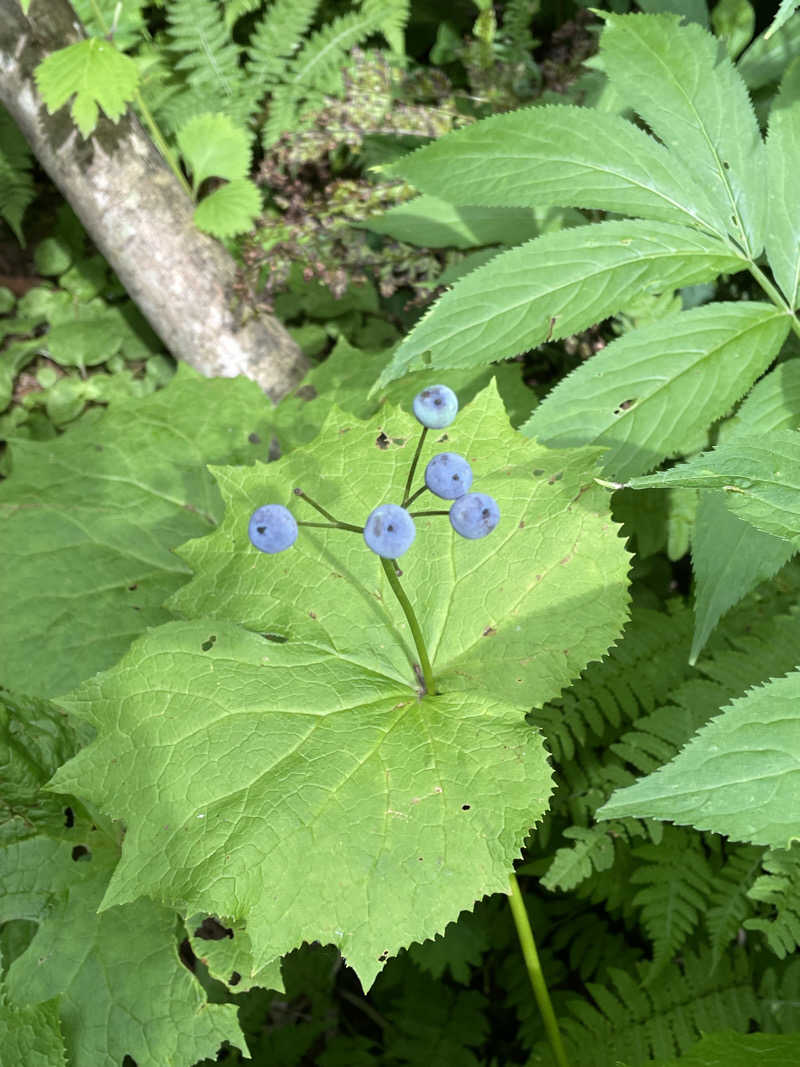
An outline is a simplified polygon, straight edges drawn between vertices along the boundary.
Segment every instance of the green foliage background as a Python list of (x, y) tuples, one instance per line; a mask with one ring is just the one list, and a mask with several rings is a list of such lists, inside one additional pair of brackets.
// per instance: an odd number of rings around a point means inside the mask
[[(83, 137), (130, 106), (153, 120), (173, 165), (197, 202), (196, 221), (238, 255), (250, 310), (271, 306), (317, 363), (306, 380), (273, 410), (250, 381), (205, 381), (171, 361), (66, 207), (38, 225), (33, 205), (53, 200), (12, 122), (0, 112), (0, 214), (15, 242), (30, 236), (36, 284), (21, 296), (0, 287), (0, 603), (0, 751), (1, 785), (0, 1009), (7, 1032), (0, 1062), (54, 1064), (243, 1062), (293, 1064), (559, 1064), (535, 1005), (507, 905), (508, 873), (517, 868), (571, 1065), (794, 1064), (800, 1054), (798, 730), (800, 326), (800, 24), (785, 1), (769, 26), (747, 2), (644, 4), (597, 18), (522, 1), (441, 12), (436, 4), (193, 2), (91, 4), (75, 3), (90, 38), (50, 58), (37, 73), (46, 106), (68, 107)], [(376, 504), (400, 496), (418, 433), (409, 401), (430, 380), (446, 381), (460, 395), (460, 416), (421, 457), (445, 445), (468, 456), (480, 487), (499, 499), (503, 523), (486, 542), (456, 541), (445, 519), (423, 517), (402, 571), (433, 661), (438, 691), (419, 700), (413, 643), (377, 561), (352, 534), (305, 529), (291, 553), (266, 558), (245, 537), (249, 513), (267, 500), (302, 509), (295, 486), (357, 525)]]

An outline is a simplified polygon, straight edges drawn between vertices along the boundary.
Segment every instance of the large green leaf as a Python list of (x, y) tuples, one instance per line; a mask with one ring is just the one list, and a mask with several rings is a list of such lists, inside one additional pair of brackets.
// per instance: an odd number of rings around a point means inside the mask
[(541, 227), (536, 215), (530, 208), (511, 207), (502, 205), (494, 207), (458, 206), (448, 200), (425, 195), (394, 206), (382, 214), (368, 219), (359, 225), (363, 228), (420, 246), (470, 248), (481, 245), (500, 243), (511, 246), (539, 236)]
[[(733, 513), (728, 506), (728, 494), (721, 490), (701, 491), (692, 545), (692, 557), (695, 580), (695, 626), (690, 662), (694, 663), (722, 614), (762, 581), (773, 576), (797, 551), (792, 543), (756, 528)], [(796, 428), (800, 423), (800, 360), (790, 360), (780, 364), (758, 382), (732, 419), (721, 428), (720, 439), (724, 443), (742, 434), (759, 435), (766, 440), (774, 430)]]
[(0, 1050), (0, 1063), (8, 1066), (24, 1064), (28, 1067), (67, 1067), (65, 1048), (58, 1015), (58, 1006), (56, 1000), (32, 1006), (27, 1005), (17, 1006), (9, 1003), (0, 991), (0, 1025), (3, 1031), (3, 1046)]
[(391, 175), (402, 177), (420, 190), (458, 205), (482, 205), (505, 209), (550, 205), (597, 209), (688, 225), (702, 224), (724, 236), (728, 224), (720, 204), (715, 205), (684, 165), (678, 152), (671, 152), (653, 138), (618, 115), (572, 106), (548, 106), (523, 109), (492, 117), (446, 135), (384, 169)]
[(602, 467), (621, 479), (644, 473), (681, 448), (728, 411), (775, 358), (789, 330), (789, 317), (769, 303), (715, 303), (633, 330), (609, 345), (560, 382), (539, 406), (522, 432), (555, 447), (597, 444), (608, 447)]
[(728, 1031), (705, 1035), (677, 1060), (658, 1061), (653, 1067), (757, 1067), (795, 1067), (800, 1060), (800, 1034), (768, 1034), (760, 1033), (744, 1034)]
[(740, 434), (709, 452), (701, 453), (686, 463), (660, 473), (633, 479), (629, 484), (634, 489), (660, 488), (674, 486), (703, 489), (722, 489), (726, 491), (728, 506), (733, 513), (765, 532), (784, 539), (800, 548), (800, 433), (794, 430), (776, 430), (766, 440), (760, 435)]
[(175, 914), (147, 899), (96, 914), (118, 854), (108, 838), (87, 823), (70, 831), (60, 841), (43, 837), (31, 838), (7, 849), (3, 857), (5, 873), (0, 894), (0, 914), (3, 920), (21, 918), (38, 921), (40, 927), (25, 952), (12, 962), (6, 979), (10, 1002), (18, 1006), (43, 1004), (58, 998), (60, 1022), (71, 1067), (113, 1067), (130, 1055), (140, 1067), (162, 1067), (166, 1063), (189, 1067), (204, 1056), (213, 1057), (225, 1039), (246, 1048), (236, 1020), (236, 1006), (207, 1003), (203, 990), (179, 959), (175, 937)]
[(767, 213), (766, 250), (775, 277), (792, 309), (800, 306), (800, 58), (789, 66), (781, 84), (781, 89), (771, 108), (766, 150), (767, 158), (767, 183), (769, 190)]
[(800, 819), (800, 672), (794, 672), (751, 691), (724, 709), (721, 715), (707, 724), (672, 762), (630, 786), (617, 791), (596, 813), (599, 820), (627, 817), (663, 819), (726, 835), (734, 840), (786, 849), (797, 838)]
[(13, 441), (14, 474), (0, 485), (0, 602), (7, 607), (0, 614), (0, 682), (9, 688), (45, 697), (62, 692), (118, 658), (136, 635), (170, 617), (161, 604), (187, 577), (187, 567), (171, 552), (174, 546), (211, 528), (221, 516), (222, 506), (216, 486), (203, 465), (209, 462), (248, 462), (252, 456), (266, 457), (270, 438), (268, 405), (257, 385), (244, 379), (208, 381), (183, 368), (167, 388), (147, 398), (119, 402), (101, 418), (48, 442)]
[(0, 695), (0, 777), (4, 785), (0, 799), (0, 846), (31, 836), (39, 832), (50, 832), (64, 825), (64, 799), (42, 791), (42, 788), (58, 766), (75, 754), (92, 735), (88, 728), (74, 722), (48, 701), (13, 695), (4, 690)]
[(448, 692), (420, 701), (413, 687), (346, 657), (303, 642), (277, 644), (228, 622), (202, 620), (164, 625), (138, 641), (118, 667), (86, 683), (66, 705), (97, 728), (99, 739), (56, 773), (53, 788), (81, 792), (127, 825), (123, 853), (103, 900), (102, 911), (145, 895), (190, 912), (205, 910), (226, 918), (245, 919), (256, 968), (310, 939), (336, 943), (367, 986), (388, 956), (411, 941), (430, 937), (483, 894), (507, 890), (508, 873), (525, 836), (543, 814), (551, 788), (551, 772), (541, 737), (526, 723), (523, 712), (481, 692)]
[[(471, 542), (455, 536), (445, 515), (418, 518), (416, 542), (402, 559), (403, 585), (418, 613), (435, 672), (448, 689), (481, 687), (496, 697), (526, 708), (542, 703), (579, 673), (588, 660), (602, 656), (624, 614), (626, 556), (598, 489), (587, 475), (597, 455), (597, 450), (550, 451), (512, 431), (494, 386), (479, 394), (436, 441), (431, 433), (422, 454), (421, 467), (439, 450), (455, 451), (469, 458), (475, 475), (474, 488), (490, 493), (499, 503), (502, 521), (491, 537)], [(320, 517), (292, 493), (299, 486), (341, 520), (362, 526), (375, 505), (401, 499), (420, 424), (403, 412), (385, 408), (367, 424), (334, 410), (321, 433), (307, 446), (268, 466), (218, 468), (214, 472), (226, 503), (225, 518), (215, 534), (187, 543), (179, 552), (196, 573), (192, 581), (171, 600), (171, 607), (187, 617), (228, 619), (254, 630), (304, 638), (405, 684), (412, 684), (415, 655), (406, 624), (378, 561), (356, 533), (339, 530), (303, 529), (291, 552), (267, 557), (251, 546), (246, 533), (249, 516), (258, 506), (271, 502), (288, 505), (298, 519), (316, 520)], [(426, 494), (416, 506), (424, 511), (446, 503)]]
[(495, 388), (479, 394), (423, 453), (423, 463), (441, 442), (471, 458), (477, 486), (497, 496), (502, 514), (500, 526), (482, 542), (456, 538), (445, 516), (417, 517), (417, 539), (402, 560), (402, 583), (417, 613), (434, 665), (436, 692), (420, 697), (409, 630), (377, 560), (356, 532), (302, 528), (295, 547), (275, 557), (256, 552), (247, 539), (247, 521), (256, 506), (271, 501), (288, 503), (299, 517), (317, 515), (291, 493), (298, 484), (338, 516), (360, 525), (377, 502), (400, 498), (420, 425), (398, 409), (384, 409), (368, 423), (334, 410), (314, 442), (267, 466), (219, 468), (216, 473), (227, 502), (226, 519), (213, 536), (190, 542), (181, 552), (198, 571), (190, 589), (172, 602), (194, 621), (164, 625), (139, 640), (116, 668), (87, 682), (65, 705), (97, 730), (97, 739), (57, 772), (52, 787), (79, 794), (126, 825), (123, 853), (103, 902), (104, 909), (148, 895), (185, 913), (210, 912), (247, 934), (248, 980), (303, 940), (334, 942), (368, 985), (387, 956), (412, 941), (431, 937), (483, 894), (506, 890), (508, 874), (525, 836), (542, 816), (550, 790), (550, 770), (541, 737), (525, 720), (526, 709), (551, 697), (615, 639), (626, 615), (626, 553), (597, 490), (585, 476), (597, 454), (589, 449), (558, 455), (511, 431)]
[(725, 207), (729, 231), (751, 258), (756, 258), (762, 249), (766, 199), (764, 195), (764, 147), (745, 84), (717, 39), (695, 23), (680, 26), (678, 15), (609, 15), (600, 42), (606, 72), (628, 105), (634, 108), (667, 147), (677, 154), (714, 202)]
[(610, 221), (549, 234), (499, 255), (461, 280), (433, 306), (402, 343), (376, 385), (376, 389), (411, 370), (473, 367), (518, 354), (548, 339), (559, 339), (582, 329), (615, 312), (645, 289), (661, 291), (712, 279), (722, 272), (742, 269), (743, 261), (715, 239), (692, 229), (665, 222)]
[[(341, 336), (331, 353), (319, 364), (312, 368), (296, 389), (281, 400), (273, 414), (274, 429), (283, 452), (308, 442), (316, 436), (332, 407), (337, 406), (363, 420), (372, 416), (386, 403), (398, 404), (410, 413), (414, 395), (430, 383), (427, 372), (418, 372), (391, 383), (379, 394), (368, 397), (365, 393), (365, 382), (373, 381), (389, 362), (390, 352), (374, 353), (358, 349)], [(529, 414), (531, 408), (537, 401), (536, 395), (523, 381), (521, 363), (511, 362), (483, 368), (472, 368), (447, 373), (449, 386), (457, 393), (462, 407), (494, 378), (512, 424), (517, 427)]]

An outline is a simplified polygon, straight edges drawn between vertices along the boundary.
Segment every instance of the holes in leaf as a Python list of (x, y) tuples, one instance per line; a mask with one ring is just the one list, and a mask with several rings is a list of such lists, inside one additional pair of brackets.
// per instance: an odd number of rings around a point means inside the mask
[(381, 431), (376, 439), (375, 443), (378, 448), (384, 450), (388, 448), (390, 443), (389, 437), (382, 431)]
[(123, 1058), (121, 1067), (138, 1067), (137, 1061), (134, 1060), (130, 1055), (126, 1054)]
[(233, 940), (234, 934), (232, 929), (224, 926), (218, 919), (213, 916), (207, 916), (200, 925), (194, 932), (195, 937), (206, 940), (221, 940), (227, 937)]
[(260, 436), (256, 432), (251, 432), (248, 436), (249, 443), (254, 444), (260, 444), (261, 440)]
[(449, 437), (447, 433), (443, 433), (437, 440), (436, 443), (441, 443), (445, 442), (449, 440)]
[(216, 641), (216, 635), (211, 634), (208, 639), (201, 644), (201, 649), (204, 651), (208, 651), (212, 648)]
[(389, 955), (389, 950), (384, 950), (378, 958), (378, 962), (384, 962), (388, 959)]
[(239, 972), (233, 971), (228, 983), (229, 986), (236, 986), (241, 980), (241, 976)]
[(487, 626), (482, 633), (482, 636), (486, 637), (493, 636), (497, 633), (496, 629), (490, 626)]
[(471, 806), (470, 804), (464, 804), (460, 807), (462, 811), (466, 811), (470, 810)]
[(542, 476), (545, 472), (544, 469), (539, 468), (532, 470), (532, 473), (534, 477), (538, 477)]
[(722, 160), (722, 165), (725, 170), (729, 170), (730, 168), (730, 163), (726, 160)]
[(76, 845), (72, 850), (71, 854), (72, 860), (76, 862), (83, 861), (89, 861), (91, 858), (91, 852), (85, 845)]
[(618, 415), (625, 411), (631, 409), (637, 402), (638, 398), (632, 398), (624, 401), (616, 408), (614, 410), (614, 415)]
[(74, 813), (70, 806), (64, 809), (65, 820), (64, 824), (66, 828), (72, 828), (75, 821), (74, 817)]
[(261, 636), (266, 640), (270, 641), (274, 643), (287, 643), (288, 638), (282, 635), (275, 634), (269, 633), (262, 633)]
[(185, 967), (193, 973), (195, 973), (197, 958), (192, 948), (188, 938), (184, 938), (179, 944), (178, 949), (179, 958)]
[(552, 485), (559, 481), (563, 478), (563, 472), (558, 472), (551, 476), (548, 480), (548, 484)]

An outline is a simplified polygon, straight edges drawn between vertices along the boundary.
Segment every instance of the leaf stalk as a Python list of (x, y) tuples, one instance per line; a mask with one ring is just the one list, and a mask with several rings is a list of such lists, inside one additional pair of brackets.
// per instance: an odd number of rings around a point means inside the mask
[(412, 606), (401, 584), (395, 568), (394, 560), (381, 557), (381, 563), (388, 581), (399, 602), (408, 622), (419, 657), (423, 676), (425, 693), (435, 693), (435, 681), (420, 626)]

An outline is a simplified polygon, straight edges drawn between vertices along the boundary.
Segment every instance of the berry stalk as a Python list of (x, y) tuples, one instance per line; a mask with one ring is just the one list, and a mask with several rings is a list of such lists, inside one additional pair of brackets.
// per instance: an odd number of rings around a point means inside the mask
[(422, 430), (411, 465), (404, 490), (402, 507), (407, 507), (410, 500), (411, 487), (423, 445), (427, 434), (428, 428), (426, 425)]
[(388, 581), (399, 602), (409, 624), (419, 657), (424, 683), (424, 694), (435, 692), (435, 683), (431, 666), (420, 627), (412, 606), (399, 581), (393, 561), (381, 556), (381, 563)]

